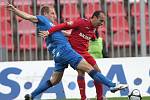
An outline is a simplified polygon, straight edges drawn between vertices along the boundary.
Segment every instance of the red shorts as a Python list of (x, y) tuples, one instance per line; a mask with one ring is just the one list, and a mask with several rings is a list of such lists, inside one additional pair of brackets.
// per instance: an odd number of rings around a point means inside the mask
[(91, 53), (85, 52), (81, 52), (83, 53), (79, 53), (90, 65), (94, 66), (96, 63), (95, 59), (89, 54)]

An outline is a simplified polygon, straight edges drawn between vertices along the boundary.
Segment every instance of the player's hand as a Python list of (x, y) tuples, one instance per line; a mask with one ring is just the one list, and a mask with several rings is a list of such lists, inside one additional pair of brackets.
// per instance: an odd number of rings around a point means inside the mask
[(7, 2), (7, 9), (11, 11), (14, 11), (15, 9), (15, 7), (11, 4)]
[(40, 36), (44, 38), (48, 36), (49, 34), (49, 32), (47, 31), (41, 31), (37, 34)]

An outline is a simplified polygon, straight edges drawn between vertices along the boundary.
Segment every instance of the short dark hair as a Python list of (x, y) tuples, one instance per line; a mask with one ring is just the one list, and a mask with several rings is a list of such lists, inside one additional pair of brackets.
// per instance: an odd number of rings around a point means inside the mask
[(40, 13), (42, 14), (40, 15), (44, 15), (44, 13), (49, 13), (49, 7), (47, 6), (43, 6), (41, 9)]
[(95, 11), (92, 16), (92, 19), (95, 15), (97, 18), (99, 17), (101, 13), (105, 14), (104, 11), (98, 10), (99, 11)]

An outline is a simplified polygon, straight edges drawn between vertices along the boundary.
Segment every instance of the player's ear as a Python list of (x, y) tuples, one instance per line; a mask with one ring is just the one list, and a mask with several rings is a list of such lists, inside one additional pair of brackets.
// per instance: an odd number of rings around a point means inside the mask
[(44, 16), (46, 16), (48, 14), (45, 12), (43, 12)]

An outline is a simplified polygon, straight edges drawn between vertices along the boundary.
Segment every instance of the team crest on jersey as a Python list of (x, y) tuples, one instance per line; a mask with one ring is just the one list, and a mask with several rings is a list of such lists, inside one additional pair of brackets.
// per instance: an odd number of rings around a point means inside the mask
[(68, 21), (67, 23), (68, 25), (72, 25), (73, 23), (73, 21)]
[(52, 26), (54, 26), (54, 24), (50, 22), (49, 24)]
[(87, 29), (91, 29), (89, 27), (85, 27)]

